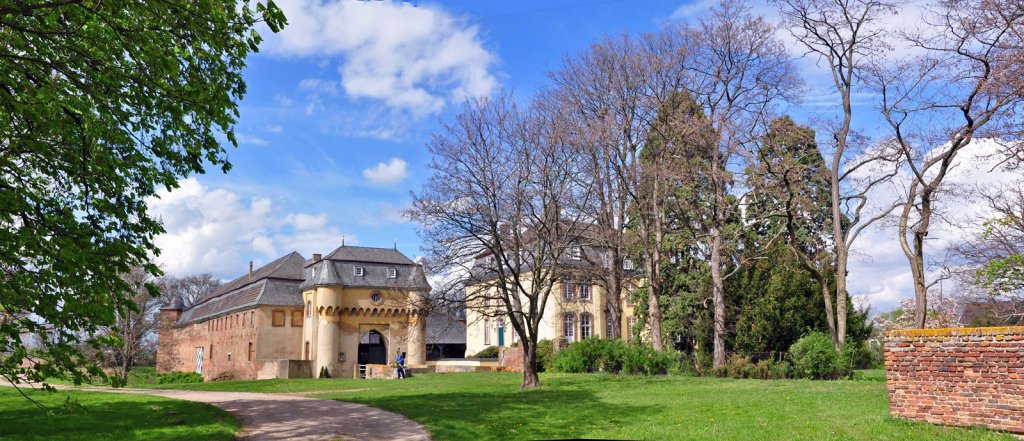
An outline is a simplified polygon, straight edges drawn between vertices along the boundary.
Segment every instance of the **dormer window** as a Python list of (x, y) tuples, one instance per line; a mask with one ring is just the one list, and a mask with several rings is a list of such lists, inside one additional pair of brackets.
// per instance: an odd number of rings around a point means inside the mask
[(365, 275), (365, 271), (364, 267), (360, 266), (356, 266), (355, 268), (354, 266), (354, 275), (357, 277), (362, 277)]
[(397, 269), (395, 268), (388, 268), (388, 272), (387, 272), (389, 280), (390, 279), (396, 279), (397, 277)]
[(624, 259), (623, 265), (623, 269), (629, 271), (634, 269), (634, 263), (629, 259)]
[(581, 260), (582, 256), (582, 247), (578, 246), (572, 246), (570, 249), (570, 256), (572, 260)]

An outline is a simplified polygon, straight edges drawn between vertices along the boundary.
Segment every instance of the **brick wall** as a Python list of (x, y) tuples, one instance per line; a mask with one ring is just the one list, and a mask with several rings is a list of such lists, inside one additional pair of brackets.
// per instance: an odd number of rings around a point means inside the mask
[(515, 347), (504, 347), (500, 348), (499, 357), (499, 365), (502, 371), (515, 372), (522, 373), (524, 369), (523, 362), (524, 353), (521, 346)]
[(939, 424), (963, 426), (983, 425), (993, 429), (1024, 434), (1024, 327), (982, 328), (927, 329), (894, 331), (887, 333), (885, 340), (885, 362), (890, 409), (893, 416)]

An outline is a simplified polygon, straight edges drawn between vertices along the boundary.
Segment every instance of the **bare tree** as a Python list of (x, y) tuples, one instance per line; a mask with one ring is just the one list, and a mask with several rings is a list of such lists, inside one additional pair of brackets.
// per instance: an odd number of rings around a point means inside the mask
[(431, 271), (445, 280), (449, 298), (465, 302), (466, 307), (481, 314), (507, 319), (520, 339), (524, 357), (523, 388), (538, 386), (536, 347), (543, 314), (554, 285), (570, 271), (562, 263), (568, 249), (575, 244), (583, 224), (579, 215), (564, 208), (584, 205), (588, 195), (576, 181), (579, 161), (575, 150), (562, 142), (561, 116), (557, 113), (519, 110), (508, 95), (468, 103), (452, 124), (445, 124), (444, 133), (435, 136), (428, 147), (434, 158), (431, 166), (434, 172), (419, 194), (413, 194), (413, 206), (406, 214), (421, 225), (421, 233), (427, 244)]
[(985, 201), (991, 212), (976, 221), (982, 228), (969, 232), (968, 237), (953, 247), (946, 263), (946, 269), (957, 283), (957, 291), (967, 304), (986, 313), (991, 318), (1003, 323), (1024, 323), (1024, 180), (1019, 179), (1007, 185), (1000, 184), (990, 188), (980, 188), (972, 192), (972, 197)]
[(210, 273), (202, 273), (182, 276), (178, 276), (168, 275), (160, 278), (157, 282), (161, 295), (162, 301), (167, 302), (176, 297), (181, 298), (183, 308), (188, 308), (223, 284)]
[(1024, 25), (1024, 4), (1016, 0), (947, 0), (932, 6), (925, 21), (928, 28), (902, 33), (910, 45), (923, 54), (878, 69), (872, 77), (882, 98), (881, 111), (890, 127), (893, 141), (904, 157), (909, 176), (897, 226), (901, 247), (910, 265), (915, 288), (915, 325), (925, 327), (929, 284), (925, 258), (926, 239), (932, 225), (946, 176), (955, 165), (959, 153), (977, 138), (1002, 139), (1020, 134), (1019, 113), (1024, 105), (1024, 89), (1021, 36)]
[(736, 170), (771, 118), (774, 105), (782, 100), (794, 99), (800, 88), (800, 81), (785, 48), (775, 36), (776, 26), (751, 13), (749, 5), (744, 0), (723, 0), (697, 26), (683, 30), (687, 56), (682, 60), (686, 69), (685, 86), (703, 110), (712, 134), (712, 144), (716, 146), (704, 172), (714, 195), (704, 217), (707, 234), (702, 241), (709, 252), (714, 310), (714, 350), (713, 365), (717, 367), (725, 364), (725, 336), (726, 330), (724, 282), (739, 266), (730, 264), (735, 260), (727, 255), (728, 225), (738, 211), (742, 198), (736, 197), (737, 181)]
[(159, 311), (161, 304), (158, 294), (158, 289), (152, 282), (149, 272), (141, 268), (134, 268), (123, 277), (136, 292), (133, 296), (134, 308), (125, 308), (116, 312), (116, 320), (113, 326), (101, 328), (101, 333), (107, 336), (116, 338), (117, 343), (109, 346), (105, 352), (111, 356), (116, 364), (115, 371), (120, 384), (126, 384), (129, 373), (144, 350), (147, 343), (159, 326)]
[(863, 79), (868, 60), (878, 55), (889, 46), (882, 20), (896, 13), (900, 1), (894, 0), (772, 0), (780, 7), (786, 25), (796, 40), (831, 73), (834, 89), (838, 93), (841, 104), (840, 122), (828, 131), (829, 138), (821, 144), (832, 146), (831, 159), (827, 172), (830, 187), (831, 229), (830, 247), (833, 263), (822, 261), (822, 255), (801, 252), (818, 250), (791, 246), (805, 268), (817, 272), (831, 265), (836, 280), (833, 295), (825, 295), (826, 318), (833, 342), (838, 349), (845, 341), (847, 322), (847, 269), (850, 249), (862, 230), (889, 214), (895, 205), (866, 217), (862, 213), (868, 202), (867, 196), (873, 188), (885, 182), (895, 174), (895, 167), (882, 168), (865, 178), (866, 166), (893, 164), (892, 155), (883, 150), (867, 152), (857, 146), (858, 136), (852, 132), (854, 94)]
[[(642, 171), (639, 157), (649, 138), (651, 126), (657, 117), (659, 106), (681, 87), (681, 64), (678, 59), (682, 52), (672, 32), (635, 37), (605, 38), (577, 56), (565, 60), (561, 69), (549, 74), (555, 86), (545, 93), (545, 102), (557, 103), (572, 129), (569, 141), (585, 152), (587, 160), (583, 171), (586, 177), (586, 186), (594, 195), (585, 206), (575, 207), (596, 225), (589, 237), (592, 245), (606, 253), (600, 262), (591, 262), (591, 275), (600, 280), (606, 293), (606, 309), (612, 323), (613, 337), (618, 337), (621, 326), (621, 299), (626, 280), (624, 265), (627, 255), (627, 228), (638, 227), (653, 233), (662, 230), (642, 221), (642, 226), (629, 216), (630, 204), (636, 204)], [(660, 275), (657, 271), (658, 263), (645, 258), (647, 274), (648, 316), (652, 346), (659, 350), (663, 348), (659, 303), (660, 289)], [(644, 250), (653, 251), (650, 243), (642, 245)]]

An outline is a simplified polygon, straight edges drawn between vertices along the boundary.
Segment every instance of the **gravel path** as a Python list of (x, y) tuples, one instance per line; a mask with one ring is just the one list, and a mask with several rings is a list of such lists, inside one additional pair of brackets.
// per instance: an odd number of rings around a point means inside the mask
[(255, 393), (141, 389), (75, 388), (83, 390), (112, 393), (144, 394), (207, 403), (218, 407), (232, 414), (244, 428), (237, 439), (248, 440), (310, 440), (343, 439), (347, 441), (358, 440), (384, 440), (423, 441), (430, 440), (428, 433), (421, 425), (401, 415), (360, 404), (287, 395)]

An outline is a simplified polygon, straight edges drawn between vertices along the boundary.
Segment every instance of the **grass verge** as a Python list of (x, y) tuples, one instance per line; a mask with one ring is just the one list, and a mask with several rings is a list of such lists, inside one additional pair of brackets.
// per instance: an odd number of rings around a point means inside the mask
[(0, 387), (0, 439), (5, 440), (139, 440), (232, 440), (239, 427), (232, 416), (217, 408), (206, 404), (151, 396), (79, 391), (58, 391), (54, 393), (27, 390), (28, 395), (46, 406), (49, 410), (43, 410), (24, 398), (14, 388)]

